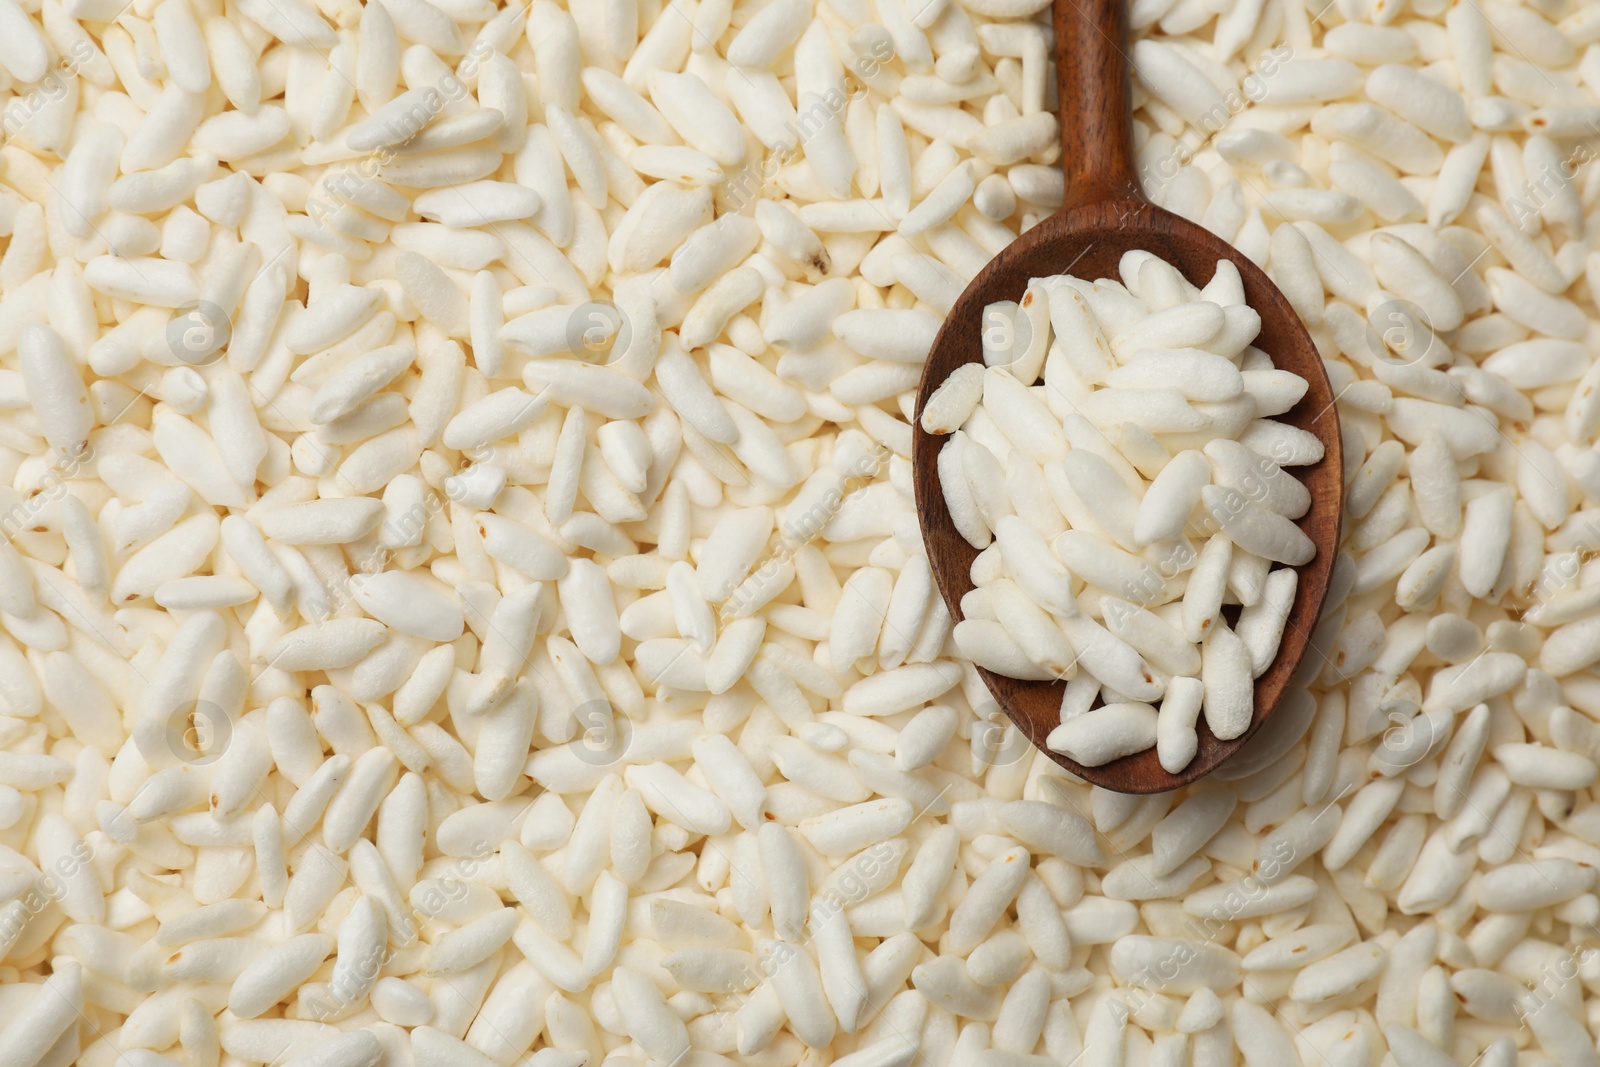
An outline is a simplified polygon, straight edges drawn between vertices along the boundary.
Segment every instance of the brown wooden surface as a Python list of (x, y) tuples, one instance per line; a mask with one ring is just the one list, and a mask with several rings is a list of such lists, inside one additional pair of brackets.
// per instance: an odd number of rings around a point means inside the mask
[(1208, 231), (1144, 201), (1133, 178), (1124, 0), (1055, 0), (1055, 20), (1067, 196), (1063, 209), (1019, 237), (975, 278), (952, 309), (933, 344), (919, 388), (913, 450), (914, 477), (921, 527), (933, 574), (954, 621), (961, 622), (960, 600), (973, 587), (969, 570), (977, 552), (955, 531), (939, 484), (936, 454), (947, 438), (922, 432), (919, 416), (933, 390), (960, 364), (981, 361), (981, 316), (986, 304), (1001, 300), (1020, 300), (1030, 279), (1065, 273), (1090, 279), (1118, 276), (1119, 258), (1129, 250), (1144, 249), (1175, 265), (1196, 286), (1211, 280), (1218, 259), (1230, 259), (1241, 272), (1247, 303), (1261, 315), (1263, 329), (1255, 344), (1270, 355), (1275, 365), (1304, 377), (1310, 386), (1298, 406), (1276, 419), (1317, 435), (1326, 454), (1315, 466), (1288, 469), (1310, 490), (1311, 508), (1298, 524), (1317, 546), (1317, 555), (1299, 570), (1297, 594), (1278, 655), (1255, 684), (1255, 713), (1249, 730), (1239, 738), (1219, 742), (1200, 719), (1198, 753), (1184, 771), (1172, 776), (1160, 766), (1154, 748), (1096, 768), (1085, 768), (1045, 747), (1045, 739), (1058, 722), (1064, 683), (1028, 682), (980, 671), (997, 703), (1038, 748), (1083, 780), (1118, 792), (1149, 793), (1174, 789), (1204, 776), (1245, 744), (1276, 706), (1305, 654), (1325, 597), (1338, 543), (1344, 484), (1339, 424), (1329, 381), (1313, 344), (1285, 297), (1256, 265)]
[(1069, 204), (1114, 199), (1143, 199), (1136, 172), (1132, 139), (1130, 64), (1128, 58), (1127, 0), (1054, 0), (1053, 23), (1056, 40), (1055, 57), (1063, 143), (1062, 163)]

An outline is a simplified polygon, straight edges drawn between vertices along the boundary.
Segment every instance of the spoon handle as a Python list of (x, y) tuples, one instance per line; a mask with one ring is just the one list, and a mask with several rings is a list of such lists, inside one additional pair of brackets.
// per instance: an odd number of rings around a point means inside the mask
[(1053, 18), (1062, 132), (1065, 204), (1069, 207), (1094, 201), (1112, 199), (1143, 199), (1137, 177), (1132, 140), (1128, 12), (1128, 0), (1054, 0)]

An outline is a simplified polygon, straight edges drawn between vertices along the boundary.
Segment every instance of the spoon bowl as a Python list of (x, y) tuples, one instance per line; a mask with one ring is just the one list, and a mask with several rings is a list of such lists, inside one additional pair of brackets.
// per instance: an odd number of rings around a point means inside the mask
[(1294, 408), (1274, 419), (1314, 434), (1324, 446), (1324, 457), (1314, 465), (1286, 469), (1310, 491), (1311, 507), (1297, 524), (1316, 546), (1316, 555), (1300, 568), (1295, 598), (1277, 656), (1255, 683), (1253, 718), (1243, 736), (1219, 741), (1201, 719), (1197, 725), (1199, 745), (1193, 760), (1176, 775), (1162, 768), (1154, 748), (1096, 767), (1085, 767), (1046, 748), (1045, 739), (1057, 725), (1065, 683), (1019, 680), (978, 669), (999, 707), (1034, 745), (1079, 778), (1112, 791), (1143, 794), (1175, 789), (1203, 777), (1244, 746), (1278, 704), (1306, 653), (1327, 592), (1338, 543), (1344, 486), (1340, 431), (1332, 390), (1318, 352), (1288, 300), (1256, 264), (1209, 231), (1147, 201), (1141, 193), (1133, 172), (1124, 0), (1055, 0), (1055, 23), (1062, 108), (1066, 192), (1064, 208), (1021, 235), (974, 278), (950, 311), (931, 348), (919, 387), (913, 445), (914, 481), (922, 534), (932, 572), (954, 623), (962, 621), (961, 599), (974, 586), (969, 572), (978, 551), (956, 531), (940, 486), (936, 458), (947, 437), (923, 431), (920, 416), (932, 393), (959, 365), (983, 360), (980, 340), (985, 306), (1000, 300), (1020, 301), (1031, 278), (1068, 274), (1087, 279), (1116, 278), (1122, 255), (1140, 249), (1164, 258), (1197, 287), (1211, 280), (1219, 260), (1228, 259), (1239, 269), (1247, 304), (1261, 316), (1261, 332), (1254, 344), (1270, 356), (1275, 366), (1306, 379), (1308, 391)]

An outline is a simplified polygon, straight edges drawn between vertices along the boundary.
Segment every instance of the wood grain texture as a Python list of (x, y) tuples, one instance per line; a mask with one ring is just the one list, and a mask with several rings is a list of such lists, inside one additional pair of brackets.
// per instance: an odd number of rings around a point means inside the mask
[(1063, 209), (1020, 236), (974, 279), (949, 313), (928, 356), (918, 394), (913, 447), (914, 481), (922, 533), (933, 573), (954, 622), (962, 621), (961, 599), (973, 586), (969, 569), (978, 552), (955, 530), (939, 484), (936, 456), (947, 438), (924, 433), (919, 417), (931, 394), (958, 365), (982, 360), (980, 338), (982, 310), (993, 301), (1021, 299), (1031, 278), (1068, 273), (1087, 279), (1116, 278), (1123, 253), (1143, 248), (1174, 265), (1197, 287), (1210, 280), (1220, 259), (1230, 259), (1241, 272), (1247, 303), (1260, 314), (1263, 328), (1255, 344), (1270, 355), (1275, 365), (1304, 377), (1309, 389), (1298, 405), (1276, 419), (1315, 434), (1324, 445), (1324, 458), (1312, 467), (1288, 468), (1310, 491), (1311, 508), (1298, 524), (1317, 546), (1317, 555), (1300, 569), (1296, 597), (1276, 659), (1256, 682), (1254, 717), (1242, 737), (1220, 742), (1200, 719), (1198, 753), (1176, 776), (1162, 769), (1154, 748), (1092, 769), (1046, 749), (1045, 739), (1057, 724), (1065, 683), (1019, 681), (979, 669), (995, 700), (1033, 744), (1079, 778), (1110, 790), (1144, 794), (1174, 789), (1203, 777), (1242, 747), (1275, 709), (1306, 653), (1327, 592), (1338, 545), (1344, 485), (1340, 429), (1332, 391), (1319, 354), (1288, 301), (1259, 267), (1207, 230), (1147, 202), (1138, 190), (1133, 164), (1124, 0), (1055, 0), (1055, 21), (1067, 192)]
[(1128, 0), (1055, 0), (1053, 14), (1058, 94), (1061, 104), (1063, 165), (1068, 204), (1104, 200), (1143, 199), (1138, 182), (1132, 138), (1130, 63), (1128, 59)]

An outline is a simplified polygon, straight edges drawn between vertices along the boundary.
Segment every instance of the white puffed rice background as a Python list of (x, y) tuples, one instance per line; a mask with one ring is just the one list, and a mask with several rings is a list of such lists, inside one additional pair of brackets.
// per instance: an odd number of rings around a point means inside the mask
[(918, 534), (909, 463), (912, 397), (931, 335), (968, 279), (1063, 196), (1044, 0), (588, 0), (500, 7), (484, 0), (0, 0), (0, 713), (0, 1067), (807, 1065), (1522, 1065), (1600, 1063), (1600, 803), (1600, 563), (1600, 260), (1592, 221), (1600, 183), (1600, 4), (1577, 0), (1134, 0), (1136, 136), (1145, 191), (1265, 264), (1311, 329), (1337, 393), (1350, 488), (1337, 578), (1298, 687), (1244, 752), (1195, 789), (1132, 799), (1073, 782), (1010, 730), (954, 647)]

